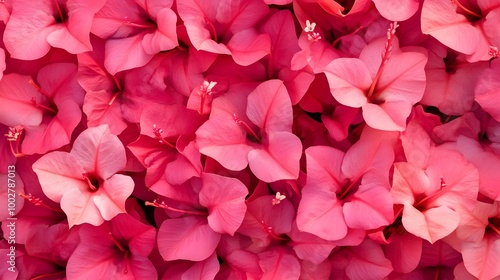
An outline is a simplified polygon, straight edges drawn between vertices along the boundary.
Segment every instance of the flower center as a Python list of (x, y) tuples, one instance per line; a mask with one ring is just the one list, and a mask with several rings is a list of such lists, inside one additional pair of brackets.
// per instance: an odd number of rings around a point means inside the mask
[(58, 111), (56, 106), (51, 102), (50, 94), (45, 91), (32, 80), (30, 80), (29, 83), (32, 86), (40, 93), (48, 99), (50, 104), (49, 105), (45, 105), (38, 102), (35, 97), (32, 97), (30, 101), (35, 107), (46, 111), (50, 113), (55, 115)]
[(415, 200), (416, 202), (414, 206), (418, 210), (422, 211), (428, 208), (429, 205), (438, 198), (440, 197), (448, 191), (451, 186), (448, 186), (444, 180), (445, 179), (441, 177), (440, 182), (440, 186), (438, 191), (431, 195), (420, 194), (418, 198), (417, 196)]
[(447, 55), (443, 60), (445, 64), (445, 69), (446, 73), (451, 74), (455, 74), (457, 70), (461, 63), (457, 60), (458, 55), (456, 52), (452, 51), (449, 49), (447, 53)]
[(400, 216), (396, 218), (396, 219), (392, 224), (384, 228), (383, 233), (385, 238), (387, 239), (394, 234), (403, 235), (407, 232), (402, 223), (402, 217)]
[(63, 23), (67, 21), (68, 17), (67, 11), (59, 4), (58, 0), (53, 0), (54, 5), (56, 10), (56, 14), (54, 16), (57, 24), (58, 23)]
[(482, 15), (473, 11), (470, 9), (461, 4), (459, 0), (452, 0), (452, 4), (453, 2), (464, 14), (471, 22), (476, 21), (482, 19)]
[(102, 180), (94, 174), (88, 173), (86, 173), (86, 172), (82, 174), (84, 180), (86, 180), (88, 184), (89, 188), (91, 192), (96, 192), (99, 188), (102, 182), (101, 182)]
[(198, 94), (199, 95), (201, 99), (200, 104), (199, 114), (203, 116), (204, 110), (205, 102), (210, 102), (207, 99), (211, 98), (213, 93), (215, 93), (211, 90), (217, 85), (217, 82), (211, 81), (210, 82), (205, 80), (199, 89)]
[(176, 146), (168, 141), (162, 136), (163, 132), (164, 132), (162, 128), (157, 126), (156, 124), (153, 124), (153, 132), (155, 136), (155, 139), (157, 139), (159, 143), (171, 148), (176, 149)]
[(9, 132), (3, 135), (7, 137), (7, 140), (9, 143), (12, 154), (17, 158), (25, 155), (20, 152), (20, 147), (21, 137), (23, 133), (24, 129), (22, 126), (17, 126), (13, 127), (9, 127)]
[(147, 206), (151, 206), (168, 210), (180, 213), (194, 215), (202, 216), (206, 216), (208, 215), (207, 211), (194, 211), (179, 209), (169, 206), (163, 201), (159, 202), (156, 198), (153, 202), (146, 201), (145, 204)]
[(208, 26), (210, 34), (211, 32), (212, 37), (215, 42), (218, 42), (218, 38), (216, 29), (214, 25), (212, 23), (208, 18), (204, 17), (205, 22)]
[(54, 208), (46, 204), (39, 198), (34, 196), (30, 193), (26, 194), (20, 193), (19, 196), (25, 199), (29, 202), (30, 202), (36, 206), (41, 206), (46, 208), (52, 211), (61, 213), (64, 212), (60, 209)]
[(488, 225), (486, 229), (487, 232), (495, 234), (499, 236), (500, 236), (500, 218), (497, 218), (493, 217), (488, 219)]
[(272, 239), (286, 241), (287, 239), (277, 235), (273, 232), (272, 227), (267, 225), (265, 221), (261, 221), (262, 227), (264, 232), (268, 234)]
[(135, 27), (146, 29), (156, 29), (157, 27), (156, 23), (154, 21), (150, 20), (146, 21), (148, 22), (144, 24), (131, 22), (128, 17), (129, 16), (125, 16), (123, 19), (123, 21), (126, 25), (130, 26)]
[(237, 124), (241, 126), (245, 129), (247, 133), (247, 137), (246, 137), (250, 142), (257, 143), (261, 143), (262, 141), (261, 136), (258, 135), (247, 123), (243, 121), (234, 113), (233, 115), (233, 119), (236, 123)]
[(286, 198), (286, 196), (281, 194), (280, 192), (277, 192), (275, 198), (272, 199), (272, 205), (276, 205), (280, 204), (280, 202)]
[(322, 38), (319, 33), (320, 32), (314, 32), (316, 25), (315, 21), (311, 23), (309, 20), (306, 20), (306, 27), (304, 28), (304, 32), (306, 32), (307, 36), (309, 41), (316, 42)]

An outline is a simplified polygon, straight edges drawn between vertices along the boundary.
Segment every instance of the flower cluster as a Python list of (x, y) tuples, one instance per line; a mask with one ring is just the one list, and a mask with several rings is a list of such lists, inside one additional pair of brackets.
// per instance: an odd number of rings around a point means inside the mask
[[(0, 197), (4, 202), (14, 186), (17, 200), (14, 213), (0, 208), (1, 231), (0, 250), (0, 279), (231, 279), (500, 279), (500, 58), (500, 2), (496, 0), (42, 0), (4, 0), (0, 4)], [(15, 271), (7, 269), (9, 248), (7, 222), (16, 217)], [(7, 177), (15, 175), (17, 182), (7, 189)]]

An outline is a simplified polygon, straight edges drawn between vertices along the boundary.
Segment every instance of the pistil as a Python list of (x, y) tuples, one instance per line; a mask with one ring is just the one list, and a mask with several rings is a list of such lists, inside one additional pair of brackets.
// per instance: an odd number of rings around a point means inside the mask
[(243, 121), (234, 113), (233, 115), (233, 119), (236, 123), (237, 124), (244, 127), (247, 132), (250, 133), (253, 138), (259, 143), (262, 141), (261, 137), (258, 136), (248, 124)]
[(397, 22), (392, 22), (394, 23), (391, 23), (387, 33), (387, 41), (385, 45), (385, 47), (381, 55), (382, 57), (381, 65), (380, 65), (375, 77), (368, 91), (367, 96), (369, 98), (375, 97), (373, 95), (375, 91), (376, 86), (380, 78), (383, 71), (383, 69), (385, 65), (388, 61), (391, 55), (393, 47), (392, 45), (396, 30), (398, 26), (399, 26)]
[(55, 212), (63, 213), (64, 212), (60, 209), (54, 208), (46, 204), (39, 198), (34, 196), (30, 193), (26, 194), (20, 193), (19, 196), (25, 199), (35, 205), (45, 207), (45, 208)]
[(151, 206), (168, 210), (180, 213), (187, 214), (203, 216), (207, 216), (207, 213), (205, 212), (192, 211), (179, 209), (171, 207), (164, 203), (164, 201), (160, 202), (157, 201), (159, 200), (154, 199), (153, 202), (146, 201), (145, 204), (147, 206)]

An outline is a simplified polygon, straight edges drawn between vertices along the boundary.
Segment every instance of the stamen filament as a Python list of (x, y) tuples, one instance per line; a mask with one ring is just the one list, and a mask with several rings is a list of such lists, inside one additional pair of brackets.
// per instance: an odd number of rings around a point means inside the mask
[(115, 76), (112, 76), (113, 81), (119, 92), (122, 92), (123, 90), (119, 82)]
[(481, 17), (482, 19), (482, 16), (472, 11), (464, 6), (457, 0), (452, 0), (452, 2), (465, 12), (472, 16), (473, 16), (480, 19)]
[(58, 114), (56, 113), (58, 112), (53, 109), (49, 107), (42, 104), (38, 103), (34, 97), (31, 100), (32, 104), (37, 108), (43, 109), (50, 112), (54, 114)]
[(57, 272), (48, 274), (43, 274), (30, 279), (31, 280), (37, 280), (41, 279), (46, 278), (57, 276), (65, 274), (65, 271), (61, 271)]
[(351, 182), (347, 188), (343, 191), (339, 197), (339, 199), (343, 200), (347, 194), (348, 194), (358, 181), (362, 175), (359, 175), (355, 180), (351, 181)]
[(438, 265), (436, 268), (435, 266), (435, 269), (434, 280), (438, 280), (440, 279), (439, 275), (440, 277), (440, 269)]
[(143, 28), (147, 29), (156, 28), (156, 25), (152, 24), (142, 24), (134, 23), (129, 20), (128, 21), (128, 17), (125, 17), (124, 21), (127, 25), (135, 27)]
[(65, 19), (63, 15), (62, 11), (59, 5), (58, 0), (53, 0), (54, 3), (57, 9), (59, 16), (62, 22), (63, 21), (65, 20)]
[(153, 206), (155, 207), (173, 211), (176, 212), (186, 214), (196, 215), (203, 216), (207, 216), (207, 213), (203, 212), (191, 211), (187, 210), (183, 210), (171, 207), (165, 204), (163, 201), (160, 204), (156, 199), (152, 202), (146, 201), (145, 204), (147, 206)]
[(121, 91), (116, 92), (114, 95), (113, 95), (111, 99), (108, 103), (108, 106), (111, 106), (119, 95), (121, 94)]
[(41, 206), (45, 207), (45, 208), (55, 212), (63, 213), (64, 212), (60, 209), (54, 208), (44, 203), (41, 199), (34, 196), (30, 193), (26, 194), (20, 193), (19, 196), (25, 199), (33, 204), (37, 206)]
[(155, 139), (159, 140), (159, 143), (169, 147), (173, 149), (177, 149), (176, 146), (177, 145), (172, 144), (168, 141), (162, 136), (163, 131), (162, 128), (156, 126), (156, 124), (153, 124), (153, 132), (155, 136)]
[(17, 142), (16, 144), (16, 148), (17, 152), (15, 152), (13, 146), (12, 147), (12, 142), (9, 142), (10, 146), (10, 149), (12, 153), (14, 156), (14, 157), (18, 158), (26, 155), (22, 153), (20, 153), (18, 148), (19, 146), (19, 141), (15, 141)]
[(261, 137), (258, 136), (248, 124), (243, 121), (234, 113), (233, 116), (234, 121), (239, 125), (243, 126), (247, 131), (248, 132), (260, 143), (262, 141)]
[(108, 232), (109, 238), (118, 248), (121, 252), (126, 253), (127, 251), (114, 237), (112, 233), (113, 232)]
[(341, 36), (334, 40), (331, 45), (334, 47), (339, 43), (341, 39), (347, 36), (352, 35), (358, 33), (362, 28), (363, 30), (364, 26), (359, 26), (357, 29), (352, 32)]
[(32, 80), (28, 81), (28, 83), (34, 87), (38, 92), (45, 96), (49, 99), (51, 99), (50, 94), (45, 91)]
[(212, 30), (214, 39), (212, 39), (216, 42), (218, 42), (218, 39), (216, 30), (213, 24), (205, 17), (205, 21), (207, 25), (208, 24), (211, 29)]
[(279, 240), (286, 241), (286, 238), (281, 237), (277, 235), (272, 231), (272, 227), (268, 226), (267, 225), (264, 221), (261, 221), (262, 227), (263, 225), (263, 230), (272, 238), (276, 240)]
[(385, 45), (385, 48), (382, 53), (382, 60), (378, 70), (368, 91), (367, 96), (368, 98), (372, 98), (373, 93), (383, 71), (383, 69), (385, 65), (388, 61), (392, 52), (393, 46), (392, 48), (392, 44), (395, 34), (397, 26), (398, 28), (398, 23), (396, 22), (392, 22), (394, 23), (391, 23), (390, 27), (387, 33), (387, 39), (388, 39)]
[(488, 223), (488, 227), (492, 229), (494, 232), (500, 236), (500, 229), (499, 229), (490, 223)]

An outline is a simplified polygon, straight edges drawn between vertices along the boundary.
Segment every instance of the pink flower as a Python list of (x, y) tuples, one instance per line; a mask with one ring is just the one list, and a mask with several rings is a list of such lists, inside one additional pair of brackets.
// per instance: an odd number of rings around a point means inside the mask
[(156, 231), (152, 226), (145, 225), (126, 214), (120, 214), (112, 219), (112, 220), (97, 227), (87, 224), (82, 225), (79, 231), (80, 242), (68, 261), (66, 272), (68, 278), (77, 279), (113, 279), (117, 277), (121, 279), (157, 279), (157, 273), (153, 263), (147, 258), (154, 246)]
[(393, 160), (393, 148), (383, 142), (388, 142), (395, 137), (366, 129), (362, 138), (345, 153), (330, 147), (315, 146), (306, 150), (308, 180), (306, 185), (302, 190), (302, 196), (297, 213), (297, 225), (299, 230), (313, 234), (325, 239), (334, 241), (349, 237), (350, 229), (357, 230), (366, 230), (375, 229), (390, 223), (393, 217), (392, 200), (389, 191), (388, 172)]
[(93, 18), (95, 13), (104, 5), (105, 0), (94, 0), (90, 1), (74, 0), (51, 1), (47, 0), (38, 1), (35, 3), (26, 0), (12, 1), (12, 12), (5, 28), (4, 39), (7, 51), (15, 58), (27, 60), (39, 59), (49, 52), (51, 47), (55, 47), (64, 49), (69, 52), (74, 54), (86, 52), (92, 50), (89, 36)]
[[(403, 147), (408, 162), (398, 162), (394, 164), (394, 177), (391, 192), (395, 203), (404, 205), (402, 216), (402, 222), (405, 229), (411, 233), (433, 243), (447, 236), (455, 230), (459, 224), (461, 210), (466, 211), (472, 210), (478, 191), (479, 178), (477, 168), (467, 162), (463, 156), (457, 152), (441, 147), (435, 147), (430, 141), (429, 137), (422, 127), (415, 122), (411, 122), (402, 137)], [(414, 139), (421, 139), (415, 143)]]
[(71, 227), (77, 224), (88, 223), (98, 226), (119, 214), (125, 212), (125, 201), (133, 191), (134, 183), (130, 177), (116, 173), (122, 170), (125, 166), (126, 160), (124, 147), (118, 138), (110, 132), (108, 126), (103, 125), (98, 127), (87, 129), (76, 139), (71, 152), (52, 152), (42, 157), (33, 164), (33, 169), (37, 175), (43, 191), (51, 200), (61, 203), (61, 207), (68, 217), (69, 226)]
[(164, 259), (168, 261), (181, 259), (195, 261), (201, 261), (207, 259), (214, 251), (223, 233), (234, 235), (235, 231), (239, 228), (243, 220), (247, 207), (243, 201), (248, 192), (246, 188), (239, 180), (208, 173), (203, 173), (200, 179), (192, 179), (191, 183), (198, 187), (201, 182), (201, 189), (199, 192), (199, 205), (195, 204), (191, 206), (192, 210), (185, 210), (168, 205), (163, 202), (154, 201), (153, 203), (148, 202), (145, 204), (165, 209), (171, 213), (185, 215), (179, 218), (167, 219), (162, 222), (158, 235), (158, 246), (160, 253)]
[(267, 15), (268, 9), (264, 2), (258, 1), (245, 0), (231, 5), (223, 1), (211, 1), (203, 0), (199, 1), (189, 0), (177, 2), (177, 9), (180, 17), (183, 21), (191, 42), (196, 49), (214, 53), (231, 55), (236, 63), (246, 66), (251, 64), (257, 61), (269, 53), (270, 49), (270, 42), (269, 35), (258, 33), (253, 26)]
[(467, 61), (472, 62), (491, 59), (490, 46), (497, 48), (500, 44), (500, 34), (497, 27), (500, 14), (500, 8), (495, 1), (471, 1), (465, 5), (457, 0), (449, 1), (430, 0), (424, 1), (421, 18), (422, 26), (422, 32), (432, 36), (445, 45), (457, 51), (467, 55)]
[(299, 162), (302, 152), (302, 146), (299, 139), (291, 133), (292, 113), (290, 100), (283, 82), (276, 80), (270, 80), (259, 85), (247, 96), (248, 86), (238, 92), (228, 92), (214, 101), (210, 119), (201, 126), (196, 133), (200, 152), (215, 159), (222, 165), (231, 170), (241, 170), (248, 165), (254, 174), (263, 181), (270, 182), (285, 179), (294, 179), (298, 177), (299, 167)]
[(344, 105), (356, 108), (362, 107), (364, 120), (370, 126), (377, 129), (395, 131), (403, 131), (406, 125), (406, 119), (410, 113), (412, 106), (422, 98), (426, 82), (424, 69), (427, 59), (425, 50), (416, 48), (411, 51), (405, 52), (399, 48), (396, 33), (397, 23), (392, 23), (387, 33), (387, 38), (381, 38), (374, 41), (364, 48), (359, 58), (341, 58), (334, 60), (327, 66), (325, 73), (329, 81), (331, 92), (337, 101)]
[(118, 72), (142, 66), (152, 59), (153, 56), (161, 51), (171, 50), (178, 45), (176, 30), (177, 15), (171, 9), (173, 1), (160, 1), (156, 0), (134, 1), (107, 0), (105, 4), (95, 15), (90, 32), (106, 40), (106, 52), (104, 64), (108, 72), (113, 75)]
[(57, 149), (69, 143), (73, 131), (81, 120), (81, 108), (83, 101), (83, 90), (77, 82), (77, 66), (69, 63), (57, 63), (44, 66), (38, 73), (36, 82), (29, 77), (16, 74), (10, 74), (5, 76), (0, 83), (0, 99), (5, 107), (0, 114), (1, 121), (13, 127), (16, 126), (19, 134), (15, 141), (23, 144), (12, 151), (19, 156), (25, 154), (44, 153), (48, 151)]

